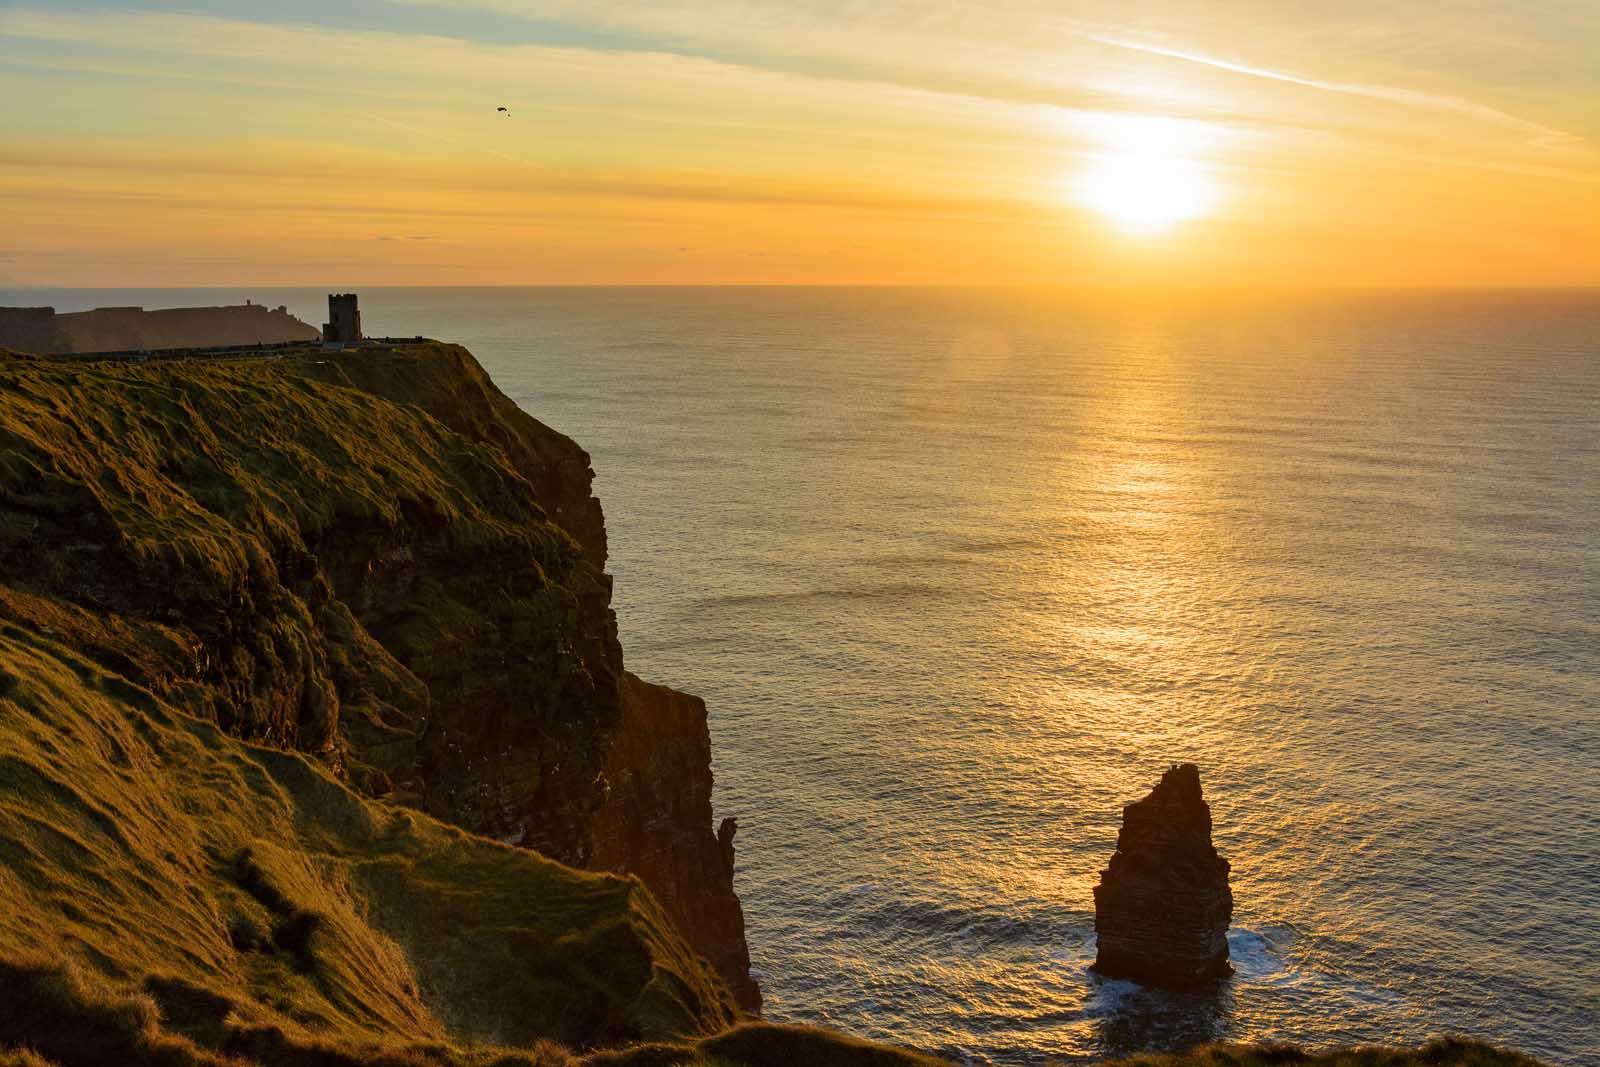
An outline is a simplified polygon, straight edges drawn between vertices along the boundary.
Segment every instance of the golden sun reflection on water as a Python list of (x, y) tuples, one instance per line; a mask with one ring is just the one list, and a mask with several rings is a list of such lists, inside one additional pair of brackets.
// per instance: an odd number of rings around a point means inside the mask
[[(1224, 752), (1240, 743), (1231, 717), (1204, 702), (1175, 695), (1182, 679), (1226, 669), (1214, 659), (1210, 635), (1188, 624), (1214, 585), (1216, 528), (1206, 503), (1215, 497), (1214, 473), (1194, 455), (1169, 444), (1185, 435), (1197, 387), (1172, 336), (1156, 321), (1128, 329), (1073, 389), (1078, 399), (1072, 425), (1042, 440), (1040, 470), (1026, 500), (1009, 500), (995, 507), (1030, 510), (1027, 521), (1060, 549), (1028, 560), (1019, 584), (1039, 591), (1023, 613), (993, 620), (992, 643), (1045, 665), (1032, 690), (1002, 696), (1030, 713), (1010, 720), (989, 742), (1008, 760), (1038, 768), (1097, 814), (1100, 845), (1072, 855), (1046, 854), (987, 866), (981, 875), (1005, 884), (1007, 895), (1058, 901), (1063, 908), (1082, 909), (1114, 844), (1119, 807), (1142, 794), (1151, 770), (1173, 760)], [(1022, 772), (1018, 786), (1033, 779)]]

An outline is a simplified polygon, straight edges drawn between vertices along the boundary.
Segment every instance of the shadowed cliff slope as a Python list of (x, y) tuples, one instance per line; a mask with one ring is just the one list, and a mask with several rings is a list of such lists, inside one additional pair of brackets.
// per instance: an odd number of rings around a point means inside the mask
[(267, 359), (140, 362), (0, 359), (0, 617), (49, 635), (112, 671), (240, 738), (310, 753), (360, 791), (416, 806), (457, 825), (574, 865), (641, 874), (698, 951), (715, 961), (744, 1007), (757, 1007), (737, 898), (711, 829), (709, 760), (702, 705), (660, 699), (660, 688), (626, 682), (604, 571), (604, 523), (591, 492), (588, 455), (505, 399), (464, 349), (433, 343), (328, 356), (315, 348)]

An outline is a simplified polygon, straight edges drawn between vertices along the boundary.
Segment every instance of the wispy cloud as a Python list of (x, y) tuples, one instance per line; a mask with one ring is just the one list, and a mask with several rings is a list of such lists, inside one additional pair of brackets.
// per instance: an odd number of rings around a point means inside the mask
[[(1096, 230), (1071, 190), (1088, 159), (1152, 116), (1208, 132), (1193, 154), (1227, 192), (1216, 224), (1291, 236), (1230, 251), (1289, 263), (1322, 234), (1349, 242), (1353, 220), (1400, 216), (1446, 245), (1493, 217), (1536, 247), (1550, 218), (1600, 249), (1600, 224), (1590, 194), (1600, 167), (1592, 142), (1600, 76), (1507, 17), (1473, 22), (1473, 0), (1401, 19), (1376, 0), (1321, 6), (1153, 0), (1131, 15), (1124, 0), (1074, 0), (1066, 9), (1029, 0), (608, 0), (392, 0), (368, 26), (319, 25), (316, 9), (296, 4), (292, 18), (258, 5), (231, 17), (129, 7), (159, 0), (104, 0), (106, 8), (0, 0), (0, 96), (28, 106), (0, 110), (0, 187), (31, 273), (53, 247), (86, 263), (113, 263), (116, 240), (179, 259), (223, 233), (278, 255), (294, 271), (307, 242), (335, 245), (388, 271), (473, 262), (486, 279), (505, 269), (550, 279), (658, 276), (651, 256), (712, 275), (765, 240), (778, 260), (843, 271), (852, 257), (874, 279), (1003, 275), (1065, 264), (1095, 276), (1111, 260), (1083, 236)], [(1517, 57), (1500, 69), (1493, 41), (1514, 35)], [(1519, 77), (1554, 57), (1568, 64), (1548, 77)], [(1210, 231), (1190, 251), (1231, 250)], [(329, 5), (328, 22), (350, 18), (351, 6)]]
[[(601, 4), (584, 0), (389, 0), (401, 7), (488, 11), (536, 23), (576, 25), (601, 36), (614, 35), (617, 48), (638, 48), (641, 41), (663, 51), (725, 58), (753, 66), (882, 82), (1016, 101), (1053, 102), (1074, 106), (1134, 109), (1157, 100), (1169, 106), (1197, 93), (1171, 94), (1159, 79), (1106, 77), (1108, 65), (1086, 42), (1294, 85), (1447, 114), (1520, 133), (1543, 145), (1562, 146), (1578, 139), (1567, 131), (1473, 99), (1473, 95), (1412, 88), (1405, 76), (1383, 81), (1339, 76), (1342, 70), (1374, 60), (1373, 41), (1382, 41), (1395, 75), (1429, 75), (1418, 63), (1424, 54), (1444, 60), (1470, 44), (1473, 61), (1482, 62), (1484, 37), (1493, 38), (1495, 55), (1518, 54), (1522, 64), (1533, 63), (1549, 46), (1517, 31), (1531, 20), (1494, 18), (1491, 32), (1472, 33), (1475, 15), (1471, 9), (1402, 16), (1377, 7), (1352, 9), (1344, 21), (1359, 21), (1360, 34), (1341, 33), (1336, 13), (1241, 11), (1228, 18), (1210, 4), (1167, 0), (1140, 9), (1140, 30), (1167, 27), (1167, 43), (1154, 43), (1142, 32), (1121, 32), (1129, 17), (1120, 0), (1083, 0), (1045, 18), (1034, 3), (999, 0), (976, 7), (944, 0), (886, 0), (870, 5), (847, 5), (815, 0), (622, 0)], [(1302, 52), (1306, 35), (1299, 23), (1316, 41), (1314, 73), (1220, 58), (1188, 35), (1215, 36), (1219, 30), (1283, 57)], [(1224, 100), (1206, 106), (1227, 111)]]
[(1179, 60), (1233, 73), (1335, 93), (1445, 112), (1518, 130), (1530, 135), (1536, 143), (1554, 147), (1568, 145), (1577, 140), (1573, 135), (1462, 97), (1425, 92), (1401, 87), (1321, 79), (1283, 72), (1154, 44), (1096, 34), (1085, 34), (1087, 38), (1101, 44), (1121, 49)]

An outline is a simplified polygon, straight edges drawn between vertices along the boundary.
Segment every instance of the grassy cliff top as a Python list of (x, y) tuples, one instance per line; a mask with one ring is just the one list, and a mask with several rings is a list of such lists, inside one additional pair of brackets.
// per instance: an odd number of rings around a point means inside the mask
[[(505, 708), (534, 752), (523, 778), (547, 789), (528, 805), (537, 812), (569, 799), (573, 813), (551, 833), (583, 817), (609, 721), (605, 687), (621, 667), (595, 547), (575, 540), (590, 518), (586, 455), (519, 412), (456, 346), (425, 344), (333, 354), (310, 349), (257, 358), (150, 361), (0, 357), (0, 990), (0, 1047), (26, 1046), (61, 1064), (133, 1062), (364, 1062), (400, 1051), (428, 1062), (476, 1062), (495, 1048), (553, 1042), (576, 1049), (716, 1033), (737, 1015), (726, 985), (681, 939), (652, 895), (635, 879), (582, 871), (472, 834), (374, 794), (422, 804), (421, 783), (447, 792), (454, 780), (424, 763), (422, 744), (456, 745), (438, 722), (455, 712), (463, 730)], [(483, 695), (487, 678), (500, 679), (515, 705)]]

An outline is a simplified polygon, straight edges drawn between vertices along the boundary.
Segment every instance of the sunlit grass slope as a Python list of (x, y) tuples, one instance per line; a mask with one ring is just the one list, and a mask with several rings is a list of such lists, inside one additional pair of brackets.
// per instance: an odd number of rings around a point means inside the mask
[[(503, 577), (529, 579), (501, 593), (560, 625), (599, 577), (579, 566), (579, 549), (546, 515), (498, 449), (454, 432), (414, 404), (379, 398), (342, 380), (340, 364), (311, 357), (255, 361), (190, 361), (146, 366), (0, 358), (0, 479), (10, 520), (0, 535), (12, 617), (32, 618), (73, 634), (94, 656), (150, 681), (159, 692), (240, 734), (338, 759), (352, 729), (403, 739), (425, 714), (426, 693), (351, 618), (350, 602), (328, 586), (368, 580), (372, 559), (397, 554), (507, 562)], [(436, 611), (383, 619), (397, 652), (430, 665), (460, 644), (450, 639), (492, 623), (498, 598), (440, 583), (430, 596)], [(412, 357), (418, 367), (435, 366), (449, 350), (433, 345)], [(343, 676), (358, 676), (355, 702), (338, 700)], [(430, 539), (420, 544), (398, 542), (398, 533), (420, 530)], [(407, 756), (380, 760), (399, 767)], [(362, 755), (384, 750), (376, 741)]]
[(355, 795), (303, 756), (242, 743), (97, 667), (45, 637), (5, 623), (0, 629), (0, 983), (0, 1045), (25, 1045), (64, 1062), (115, 1062), (153, 1041), (184, 1038), (207, 1048), (269, 1062), (298, 1062), (299, 1050), (324, 1046), (360, 1054), (398, 1046), (530, 1045), (542, 1037), (575, 1044), (704, 1033), (726, 1025), (733, 1015), (726, 991), (674, 935), (650, 895), (633, 880), (581, 872)]

